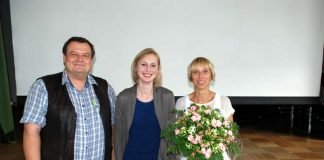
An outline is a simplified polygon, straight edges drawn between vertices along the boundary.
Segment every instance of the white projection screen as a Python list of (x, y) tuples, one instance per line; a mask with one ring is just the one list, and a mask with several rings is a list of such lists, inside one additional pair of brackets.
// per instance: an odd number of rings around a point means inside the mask
[(215, 64), (216, 80), (211, 89), (226, 96), (285, 97), (312, 97), (319, 96), (322, 67), (324, 35), (324, 0), (318, 0), (91, 0), (57, 0), (53, 1), (45, 0), (10, 0), (14, 55), (16, 74), (17, 95), (27, 95), (31, 85), (38, 77), (62, 71), (64, 67), (63, 62), (62, 47), (65, 41), (72, 36), (81, 36), (87, 38), (95, 45), (96, 57), (93, 70), (93, 74), (107, 79), (118, 94), (123, 89), (133, 85), (130, 73), (130, 66), (134, 56), (144, 48), (153, 48), (161, 55), (163, 78), (163, 86), (172, 90), (177, 97), (192, 92), (192, 86), (187, 79), (187, 66), (195, 57), (202, 56), (209, 58)]

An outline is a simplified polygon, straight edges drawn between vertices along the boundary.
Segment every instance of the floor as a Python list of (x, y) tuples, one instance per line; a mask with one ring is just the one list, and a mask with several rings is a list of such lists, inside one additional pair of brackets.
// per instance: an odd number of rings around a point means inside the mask
[[(242, 154), (241, 155), (240, 160), (320, 160), (320, 159), (324, 160), (324, 139), (319, 139), (309, 138), (304, 136), (300, 136), (289, 134), (270, 131), (259, 130), (248, 128), (241, 128), (240, 133), (240, 138), (243, 144)], [(13, 144), (6, 144), (0, 143), (0, 160), (24, 160), (21, 143)]]
[(276, 159), (283, 160), (317, 160), (321, 159), (324, 160), (324, 139), (320, 139), (308, 138), (304, 136), (300, 136), (283, 133), (274, 132), (268, 131), (262, 131), (250, 129), (242, 129), (240, 134), (243, 144), (242, 154), (240, 159), (245, 160), (278, 160)]

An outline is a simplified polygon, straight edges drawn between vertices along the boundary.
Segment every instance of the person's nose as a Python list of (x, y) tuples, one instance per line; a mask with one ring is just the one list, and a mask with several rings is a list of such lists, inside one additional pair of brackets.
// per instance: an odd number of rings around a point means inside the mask
[(76, 60), (79, 61), (83, 61), (83, 56), (81, 55), (77, 55)]
[(198, 72), (198, 77), (201, 78), (203, 77), (203, 72)]
[(146, 69), (147, 72), (150, 72), (152, 69), (152, 67), (148, 65), (147, 65), (145, 69)]

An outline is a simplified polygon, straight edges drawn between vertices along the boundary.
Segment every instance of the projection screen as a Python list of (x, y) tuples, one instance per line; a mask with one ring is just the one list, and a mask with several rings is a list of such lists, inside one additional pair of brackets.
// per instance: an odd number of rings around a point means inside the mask
[(216, 80), (211, 88), (218, 93), (229, 96), (304, 97), (311, 97), (319, 95), (322, 68), (324, 33), (324, 0), (318, 0), (194, 0), (92, 0), (57, 0), (53, 1), (33, 0), (24, 1), (10, 0), (17, 87), (17, 95), (27, 95), (31, 85), (39, 77), (64, 70), (63, 62), (62, 47), (65, 41), (72, 36), (83, 36), (95, 44), (96, 56), (92, 74), (105, 78), (115, 88), (116, 94), (132, 85), (130, 70), (130, 66), (135, 55), (145, 48), (154, 48), (160, 55), (162, 63), (163, 86), (170, 89), (179, 97), (192, 91), (192, 86), (187, 79), (187, 65), (196, 57), (201, 56), (209, 58), (215, 64)]

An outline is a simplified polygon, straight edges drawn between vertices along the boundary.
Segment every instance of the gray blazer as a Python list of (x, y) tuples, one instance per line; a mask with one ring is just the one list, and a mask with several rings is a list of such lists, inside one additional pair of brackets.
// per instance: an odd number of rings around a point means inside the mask
[[(115, 130), (114, 128), (115, 134), (114, 146), (115, 152), (115, 160), (123, 160), (124, 151), (127, 143), (128, 142), (129, 132), (132, 122), (135, 108), (136, 98), (136, 93), (137, 87), (135, 84), (133, 87), (125, 89), (117, 96), (116, 103), (116, 111)], [(175, 99), (172, 91), (162, 87), (154, 87), (153, 91), (154, 103), (155, 110), (161, 129), (162, 130), (167, 127), (168, 123), (175, 121), (175, 114), (171, 112), (175, 109)], [(175, 158), (172, 156), (167, 157), (167, 147), (166, 142), (162, 139), (160, 143), (159, 153), (158, 160), (170, 160)]]

